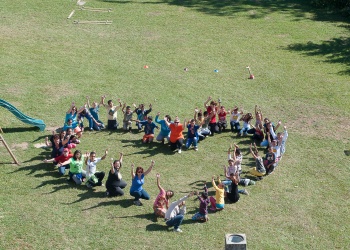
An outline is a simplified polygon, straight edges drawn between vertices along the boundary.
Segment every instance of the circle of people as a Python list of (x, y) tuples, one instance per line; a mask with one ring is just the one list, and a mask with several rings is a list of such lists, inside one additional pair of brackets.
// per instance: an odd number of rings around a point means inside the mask
[[(223, 165), (225, 180), (220, 181), (220, 177), (212, 176), (212, 185), (215, 190), (215, 197), (208, 196), (208, 188), (204, 182), (203, 192), (192, 192), (180, 199), (170, 203), (170, 199), (175, 195), (173, 191), (164, 189), (160, 184), (160, 174), (156, 173), (157, 185), (160, 191), (154, 202), (153, 207), (156, 218), (164, 218), (167, 226), (172, 227), (174, 232), (182, 232), (180, 227), (186, 211), (185, 200), (196, 193), (200, 203), (198, 212), (193, 215), (192, 220), (208, 221), (208, 210), (214, 212), (224, 210), (225, 202), (236, 203), (240, 198), (240, 194), (248, 195), (248, 191), (244, 189), (238, 189), (238, 185), (248, 186), (270, 174), (275, 170), (285, 151), (288, 133), (285, 125), (283, 132), (276, 132), (281, 124), (279, 120), (276, 126), (268, 118), (264, 118), (261, 109), (255, 104), (255, 123), (251, 124), (254, 116), (250, 113), (245, 113), (236, 106), (227, 112), (220, 99), (216, 102), (209, 96), (204, 103), (204, 111), (195, 107), (193, 119), (181, 123), (177, 115), (173, 121), (170, 115), (165, 115), (161, 120), (159, 111), (153, 122), (153, 117), (149, 115), (152, 111), (152, 103), (146, 108), (144, 104), (137, 105), (133, 104), (134, 110), (118, 99), (118, 105), (114, 105), (113, 100), (109, 100), (105, 103), (106, 96), (101, 96), (101, 101), (90, 104), (90, 100), (88, 96), (85, 105), (78, 109), (74, 101), (66, 114), (64, 126), (59, 134), (53, 133), (51, 137), (45, 137), (46, 145), (52, 148), (51, 157), (43, 162), (53, 162), (62, 176), (68, 168), (69, 180), (80, 186), (84, 181), (88, 188), (101, 186), (106, 173), (97, 170), (97, 164), (108, 156), (108, 149), (102, 157), (96, 157), (96, 151), (84, 154), (79, 150), (70, 153), (80, 142), (84, 129), (84, 117), (88, 122), (88, 130), (100, 131), (101, 129), (116, 130), (119, 126), (117, 119), (117, 111), (121, 109), (123, 116), (122, 126), (124, 131), (132, 133), (132, 126), (134, 121), (139, 132), (145, 130), (142, 139), (142, 143), (153, 143), (155, 128), (161, 129), (155, 140), (164, 144), (166, 139), (170, 146), (170, 150), (181, 154), (184, 143), (183, 129), (188, 129), (185, 147), (188, 151), (192, 147), (196, 152), (198, 148), (198, 143), (206, 138), (215, 134), (224, 132), (228, 126), (227, 117), (229, 116), (230, 130), (238, 136), (245, 136), (250, 135), (254, 142), (250, 144), (250, 152), (255, 161), (255, 167), (250, 168), (249, 173), (254, 176), (255, 181), (248, 178), (241, 178), (242, 153), (238, 145), (230, 145), (228, 152), (228, 165)], [(106, 183), (106, 196), (110, 197), (123, 196), (127, 183), (123, 180), (121, 172), (123, 157), (121, 152), (118, 160), (111, 159), (111, 166)], [(129, 194), (134, 197), (133, 203), (137, 206), (142, 206), (141, 199), (149, 200), (150, 196), (143, 187), (145, 176), (151, 172), (155, 164), (154, 160), (146, 171), (140, 166), (131, 165), (131, 173), (132, 181)], [(105, 107), (107, 114), (107, 128), (99, 117), (99, 107)], [(267, 148), (267, 152), (263, 158), (259, 153), (256, 143)], [(86, 165), (86, 171), (82, 168)]]

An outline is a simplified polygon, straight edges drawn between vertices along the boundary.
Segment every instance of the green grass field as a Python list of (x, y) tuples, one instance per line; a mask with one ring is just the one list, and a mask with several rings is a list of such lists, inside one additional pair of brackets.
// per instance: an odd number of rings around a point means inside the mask
[[(84, 6), (113, 9), (110, 13), (81, 11), (75, 1), (3, 0), (0, 4), (0, 98), (6, 100), (31, 117), (44, 120), (47, 126), (45, 133), (21, 122), (7, 110), (0, 107), (0, 125), (4, 132), (3, 136), (21, 165), (16, 166), (4, 147), (0, 145), (0, 166), (3, 184), (0, 193), (0, 249), (223, 249), (225, 233), (246, 233), (248, 249), (347, 249), (350, 244), (349, 160), (350, 116), (349, 102), (350, 48), (349, 21), (335, 14), (314, 9), (297, 0), (253, 1), (188, 1), (146, 1), (88, 0)], [(242, 196), (238, 204), (228, 204), (222, 212), (211, 214), (208, 224), (191, 222), (191, 216), (198, 210), (199, 202), (191, 197), (187, 203), (187, 214), (182, 226), (183, 234), (175, 234), (167, 228), (162, 220), (154, 221), (152, 203), (158, 192), (155, 175), (160, 172), (162, 187), (176, 191), (172, 201), (202, 187), (202, 181), (210, 181), (212, 175), (223, 175), (222, 167), (226, 162), (226, 151), (230, 143), (236, 142), (243, 150), (243, 172), (255, 164), (248, 150), (251, 139), (226, 132), (200, 142), (198, 153), (193, 150), (174, 155), (166, 146), (157, 143), (151, 148), (141, 144), (142, 133), (125, 134), (120, 130), (116, 132), (85, 132), (79, 147), (83, 152), (96, 150), (99, 157), (108, 147), (110, 157), (116, 158), (120, 151), (124, 153), (123, 177), (128, 183), (125, 196), (120, 198), (104, 198), (105, 187), (99, 187), (93, 190), (67, 183), (66, 177), (60, 177), (54, 166), (41, 162), (51, 154), (49, 149), (37, 148), (53, 130), (63, 125), (64, 116), (72, 101), (84, 105), (86, 95), (97, 101), (104, 94), (115, 101), (118, 97), (127, 103), (153, 103), (153, 116), (158, 112), (191, 119), (195, 107), (202, 107), (207, 97), (220, 98), (226, 107), (241, 106), (248, 112), (253, 112), (255, 104), (261, 105), (264, 116), (276, 122), (280, 119), (288, 127), (289, 135), (286, 153), (274, 174), (247, 188), (250, 196)], [(134, 206), (129, 191), (131, 181), (130, 170), (131, 163), (148, 167), (152, 159), (156, 161), (155, 169), (146, 178), (145, 188), (152, 197), (141, 207)], [(112, 21), (112, 25), (74, 24), (75, 20)], [(98, 170), (109, 171), (109, 159), (98, 165)], [(251, 66), (256, 80), (248, 80), (247, 64)], [(106, 122), (106, 114), (102, 109), (99, 116)], [(66, 19), (72, 10), (76, 10), (72, 18)]]

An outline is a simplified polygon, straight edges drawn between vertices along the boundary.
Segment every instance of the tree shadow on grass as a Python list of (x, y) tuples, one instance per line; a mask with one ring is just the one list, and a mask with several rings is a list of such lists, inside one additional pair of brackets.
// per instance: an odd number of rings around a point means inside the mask
[(347, 69), (339, 72), (339, 74), (344, 75), (350, 75), (350, 37), (341, 37), (339, 38), (333, 38), (318, 44), (317, 43), (309, 42), (305, 44), (301, 44), (301, 43), (289, 45), (286, 49), (287, 50), (299, 52), (307, 56), (322, 56), (324, 57), (323, 61), (327, 63), (335, 63), (347, 65)]
[(4, 134), (9, 133), (17, 133), (26, 132), (35, 131), (39, 131), (41, 130), (37, 127), (15, 127), (7, 128), (2, 127), (2, 129), (4, 133)]

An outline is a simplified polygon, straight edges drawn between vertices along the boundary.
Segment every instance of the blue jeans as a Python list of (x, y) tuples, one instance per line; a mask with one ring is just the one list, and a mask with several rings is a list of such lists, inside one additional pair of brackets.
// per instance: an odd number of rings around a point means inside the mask
[(133, 191), (131, 192), (130, 190), (130, 195), (136, 198), (133, 200), (136, 201), (140, 199), (142, 199), (149, 200), (150, 198), (149, 194), (143, 189), (140, 191)]
[(59, 167), (58, 168), (59, 173), (62, 175), (66, 174), (65, 173), (65, 170), (70, 168), (70, 165), (69, 164)]
[(239, 133), (242, 135), (245, 134), (243, 135), (247, 135), (247, 130), (248, 132), (249, 128), (242, 128)]
[(240, 131), (240, 123), (238, 122), (230, 121), (231, 131), (232, 132), (234, 132), (234, 130), (239, 131)]
[(185, 217), (181, 214), (179, 214), (167, 221), (166, 220), (166, 225), (169, 226), (174, 226), (174, 229), (180, 228), (179, 227), (181, 224), (184, 218)]
[(198, 140), (197, 137), (193, 137), (195, 138), (187, 138), (186, 145), (187, 150), (193, 143), (194, 148), (195, 146), (196, 148), (198, 144)]
[(269, 145), (268, 140), (263, 140), (260, 144), (261, 147), (267, 147)]
[(231, 186), (232, 182), (231, 180), (225, 180), (221, 182), (225, 187), (225, 191), (228, 192), (232, 191), (231, 190)]

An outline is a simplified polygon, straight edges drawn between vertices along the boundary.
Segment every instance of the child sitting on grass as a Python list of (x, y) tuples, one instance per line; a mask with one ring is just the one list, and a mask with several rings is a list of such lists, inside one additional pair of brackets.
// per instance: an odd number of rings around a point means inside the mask
[(216, 211), (220, 211), (224, 209), (224, 186), (221, 182), (220, 178), (219, 177), (217, 178), (218, 184), (219, 185), (216, 185), (215, 180), (215, 176), (212, 176), (212, 184), (216, 191), (215, 198), (211, 196), (210, 199), (211, 206), (210, 210), (214, 212)]
[(197, 195), (200, 202), (199, 208), (199, 212), (193, 215), (192, 220), (197, 220), (207, 222), (208, 220), (208, 210), (207, 208), (210, 203), (210, 202), (208, 198), (208, 191), (205, 181), (204, 184), (204, 191), (200, 196), (198, 191), (197, 190)]
[[(126, 131), (131, 132), (132, 126), (132, 121), (137, 121), (134, 119), (132, 119), (133, 115), (133, 111), (132, 111), (130, 106), (126, 106), (126, 104), (125, 102), (122, 108), (122, 111), (124, 115), (123, 122), (123, 130)], [(126, 107), (126, 111), (125, 109)]]

